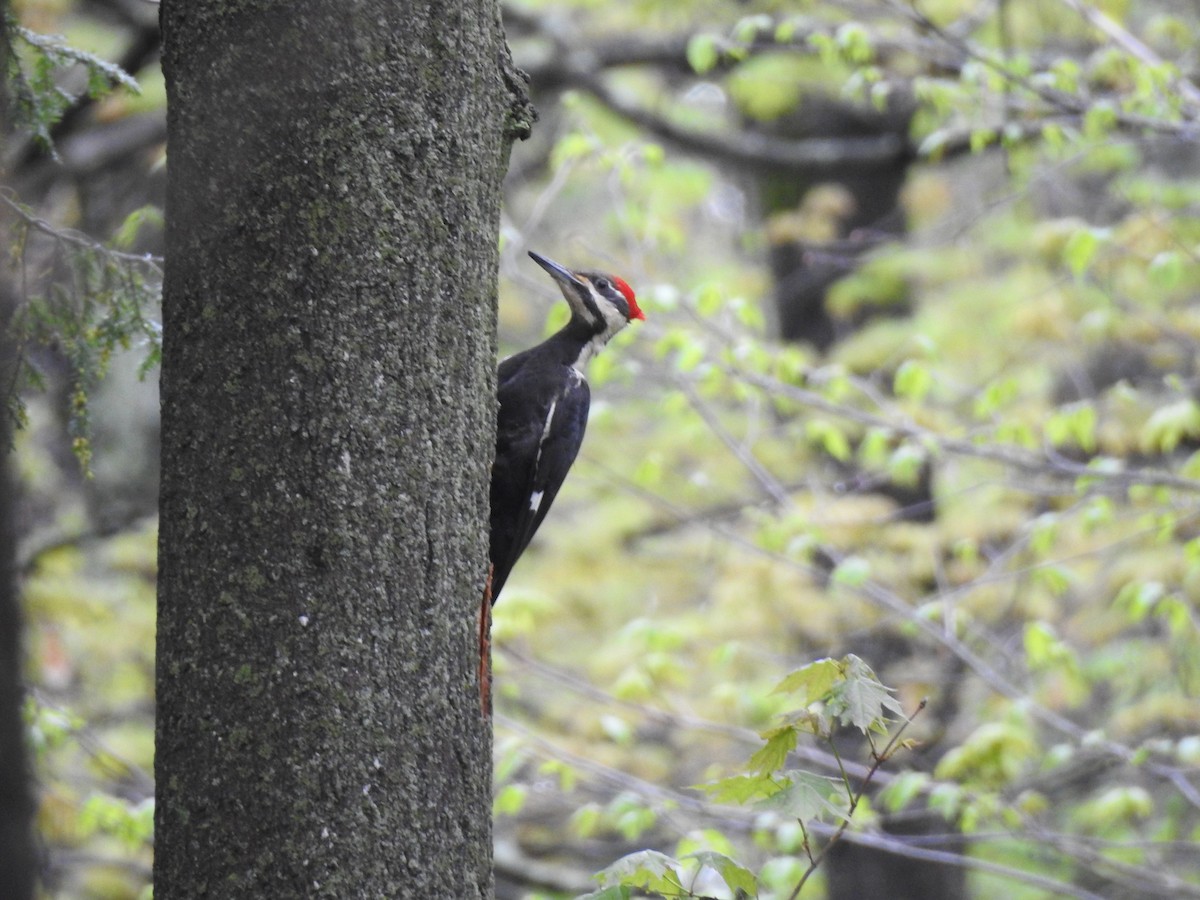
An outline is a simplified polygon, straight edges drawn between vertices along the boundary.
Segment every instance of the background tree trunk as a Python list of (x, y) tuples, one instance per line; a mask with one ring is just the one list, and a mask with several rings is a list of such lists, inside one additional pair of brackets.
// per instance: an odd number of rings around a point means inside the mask
[[(10, 448), (12, 444), (10, 412), (11, 396), (5, 395), (0, 414), (0, 883), (3, 896), (12, 900), (26, 900), (34, 896), (35, 876), (35, 854), (31, 828), (34, 809), (22, 715), (24, 692), (22, 677), (21, 640), (23, 625), (16, 578), (16, 540), (13, 519), (16, 502), (14, 486), (9, 473)], [(9, 335), (13, 301), (7, 276), (0, 273), (0, 384), (12, 385), (15, 357)], [(7, 246), (8, 229), (0, 216), (0, 245)], [(2, 28), (3, 10), (0, 6), (0, 24)]]
[[(16, 541), (14, 525), (15, 491), (8, 471), (12, 441), (10, 408), (13, 398), (5, 393), (0, 411), (0, 880), (4, 896), (17, 900), (34, 897), (35, 855), (31, 829), (34, 807), (21, 710), (24, 696), (21, 660), (22, 619), (16, 580)], [(9, 329), (15, 306), (7, 271), (0, 272), (0, 385), (13, 386), (16, 358)], [(6, 79), (0, 79), (0, 159), (4, 159), (10, 124)], [(8, 35), (0, 33), (0, 72), (7, 72)], [(0, 214), (0, 246), (10, 247), (7, 214)], [(8, 3), (0, 0), (0, 30), (7, 30)]]
[(487, 490), (493, 445), (494, 309), (500, 186), (511, 138), (527, 128), (524, 94), (505, 49), (495, 1), (314, 0), (305, 4), (164, 0), (162, 11), (170, 154), (163, 360), (155, 887), (156, 896), (483, 897), (491, 888), (491, 735), (477, 705), (475, 628), (486, 567)]

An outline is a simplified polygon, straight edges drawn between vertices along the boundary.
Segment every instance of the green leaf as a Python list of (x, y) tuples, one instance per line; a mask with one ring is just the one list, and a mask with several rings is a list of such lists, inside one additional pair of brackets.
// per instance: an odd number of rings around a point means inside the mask
[(1194, 479), (1200, 479), (1200, 450), (1191, 454), (1185, 462), (1180, 468), (1179, 473), (1182, 477)]
[(715, 802), (741, 804), (756, 798), (770, 796), (780, 790), (771, 773), (755, 775), (740, 774), (695, 786), (694, 789), (703, 791)]
[(896, 396), (919, 402), (927, 395), (933, 383), (933, 377), (926, 363), (910, 359), (903, 362), (897, 369), (894, 378), (893, 389)]
[(871, 577), (871, 564), (865, 559), (859, 556), (849, 556), (841, 561), (832, 572), (831, 579), (833, 583), (852, 588), (860, 587)]
[(797, 30), (800, 25), (800, 21), (795, 18), (782, 20), (776, 27), (773, 34), (774, 40), (778, 43), (785, 44), (791, 42), (795, 37)]
[(605, 886), (619, 885), (643, 888), (654, 891), (682, 891), (679, 872), (681, 865), (679, 861), (660, 852), (652, 850), (641, 850), (621, 858), (595, 876)]
[(838, 47), (846, 61), (856, 65), (862, 65), (871, 61), (874, 57), (874, 50), (869, 32), (863, 25), (857, 22), (846, 22), (836, 30), (835, 39)]
[(1143, 582), (1131, 582), (1122, 587), (1114, 601), (1114, 605), (1117, 609), (1124, 610), (1133, 622), (1139, 622), (1152, 612), (1159, 603), (1167, 594), (1166, 588), (1161, 581), (1152, 580)]
[(1030, 528), (1029, 545), (1032, 552), (1040, 557), (1045, 556), (1053, 550), (1059, 534), (1060, 519), (1056, 513), (1048, 512), (1042, 514), (1035, 519)]
[(879, 799), (882, 805), (890, 812), (896, 812), (908, 806), (926, 787), (930, 781), (930, 777), (927, 773), (915, 771), (907, 771), (901, 773), (880, 791)]
[(1185, 262), (1183, 257), (1178, 251), (1165, 251), (1157, 254), (1151, 261), (1147, 273), (1155, 286), (1168, 291), (1178, 286), (1182, 280), (1185, 269)]
[(911, 487), (918, 483), (922, 471), (927, 461), (926, 451), (918, 445), (910, 441), (904, 441), (889, 456), (887, 462), (887, 473), (891, 480), (902, 486)]
[(1027, 722), (1011, 720), (989, 721), (977, 727), (961, 745), (948, 751), (937, 764), (934, 775), (939, 778), (978, 782), (991, 785), (1005, 785), (1021, 774), (1038, 749)]
[(675, 360), (675, 366), (678, 371), (686, 373), (695, 370), (704, 360), (707, 354), (706, 344), (701, 340), (689, 340), (681, 342)]
[(705, 851), (712, 851), (729, 856), (736, 852), (733, 842), (725, 833), (715, 828), (699, 828), (691, 831), (684, 835), (675, 845), (674, 853), (681, 859), (686, 859), (689, 855)]
[(98, 833), (114, 836), (130, 849), (136, 849), (150, 840), (153, 830), (154, 799), (131, 803), (116, 797), (97, 793), (88, 798), (79, 811), (78, 826), (83, 835)]
[(127, 250), (132, 247), (143, 225), (150, 225), (156, 227), (162, 227), (164, 223), (162, 210), (152, 205), (147, 205), (132, 211), (121, 224), (113, 237), (112, 242), (116, 247)]
[(1075, 231), (1067, 241), (1062, 252), (1063, 262), (1076, 277), (1082, 276), (1092, 263), (1101, 245), (1101, 236), (1106, 236), (1107, 232), (1097, 228), (1083, 227)]
[(1019, 394), (1019, 385), (1016, 378), (1008, 378), (998, 378), (988, 381), (979, 393), (973, 403), (973, 415), (979, 419), (988, 419), (1014, 400)]
[(892, 448), (892, 434), (890, 430), (882, 427), (874, 427), (867, 430), (858, 444), (856, 454), (859, 463), (866, 468), (879, 469), (885, 465)]
[(582, 838), (590, 837), (598, 831), (603, 819), (603, 813), (600, 807), (595, 803), (587, 803), (575, 810), (570, 816), (570, 825), (575, 834)]
[(1062, 152), (1064, 148), (1068, 146), (1068, 138), (1067, 131), (1061, 123), (1054, 122), (1050, 122), (1042, 125), (1041, 136), (1043, 141), (1049, 148), (1057, 153)]
[(797, 741), (797, 732), (792, 726), (782, 726), (762, 734), (767, 741), (765, 745), (752, 755), (747, 768), (764, 774), (776, 771), (782, 768), (790, 752), (795, 749)]
[(689, 64), (697, 74), (703, 74), (713, 69), (719, 61), (720, 55), (717, 38), (710, 34), (699, 34), (694, 36), (689, 40), (686, 51), (686, 57)]
[(9, 35), (26, 45), (9, 54), (8, 75), (13, 96), (12, 111), (14, 121), (21, 126), (29, 128), (38, 144), (54, 153), (51, 129), (76, 98), (61, 87), (63, 73), (82, 67), (90, 96), (100, 98), (120, 85), (135, 93), (139, 92), (137, 82), (116, 65), (70, 45), (58, 36), (41, 34), (21, 26), (10, 16), (5, 24)]
[(1054, 77), (1054, 84), (1057, 89), (1064, 92), (1073, 93), (1078, 90), (1081, 69), (1079, 63), (1075, 60), (1064, 57), (1055, 61), (1050, 67), (1050, 71)]
[(550, 759), (545, 761), (538, 766), (539, 774), (558, 776), (559, 790), (564, 794), (572, 792), (576, 785), (578, 778), (578, 771), (570, 764), (558, 759)]
[(996, 142), (997, 138), (997, 131), (993, 128), (980, 126), (971, 130), (969, 137), (969, 146), (972, 153), (976, 154), (980, 153)]
[(1105, 139), (1116, 126), (1118, 121), (1117, 109), (1110, 101), (1098, 101), (1089, 105), (1084, 116), (1084, 134), (1091, 139)]
[(1068, 666), (1073, 668), (1078, 665), (1074, 652), (1061, 640), (1052, 626), (1044, 622), (1031, 622), (1026, 625), (1024, 636), (1024, 646), (1027, 660), (1031, 668), (1035, 669), (1056, 666)]
[(790, 693), (799, 694), (801, 705), (811, 703), (825, 696), (842, 675), (841, 664), (831, 657), (815, 661), (792, 672), (774, 687), (770, 694)]
[(610, 740), (619, 745), (627, 745), (633, 740), (633, 731), (630, 725), (623, 719), (615, 715), (608, 714), (600, 717), (599, 722), (601, 729)]
[(845, 659), (844, 681), (833, 688), (827, 703), (830, 713), (835, 716), (844, 724), (850, 724), (864, 732), (882, 729), (888, 720), (884, 710), (903, 717), (903, 709), (898, 701), (889, 694), (890, 689), (880, 683), (868, 665), (858, 657), (852, 654)]
[(785, 773), (785, 785), (780, 791), (756, 804), (757, 808), (776, 812), (786, 816), (803, 820), (809, 820), (828, 815), (841, 818), (845, 816), (845, 805), (834, 801), (843, 797), (843, 786), (840, 781), (805, 771), (793, 770)]
[(922, 140), (917, 149), (918, 157), (935, 162), (940, 160), (951, 136), (949, 131), (945, 129), (938, 129), (930, 133)]
[(695, 859), (703, 867), (708, 867), (717, 873), (733, 892), (741, 892), (747, 897), (758, 897), (758, 881), (752, 871), (724, 854), (713, 851), (699, 851), (689, 855), (684, 859)]
[(1047, 589), (1053, 596), (1058, 597), (1066, 593), (1071, 584), (1071, 576), (1068, 569), (1058, 566), (1042, 566), (1033, 570), (1033, 581)]
[(496, 795), (493, 802), (493, 816), (514, 815), (520, 812), (524, 805), (528, 791), (526, 785), (516, 784), (507, 784)]
[(767, 14), (757, 14), (744, 17), (737, 22), (732, 31), (734, 39), (742, 43), (751, 43), (756, 40), (759, 34), (765, 34), (771, 32), (774, 26), (774, 20)]
[(1078, 403), (1065, 406), (1056, 411), (1047, 422), (1045, 429), (1046, 436), (1053, 445), (1060, 446), (1073, 444), (1090, 453), (1096, 450), (1096, 435), (1097, 415), (1094, 406), (1089, 403)]
[(1160, 603), (1156, 614), (1158, 618), (1166, 623), (1172, 635), (1178, 638), (1193, 634), (1195, 630), (1192, 603), (1184, 600), (1177, 594), (1170, 594)]
[(697, 311), (701, 316), (710, 317), (715, 315), (721, 311), (725, 303), (727, 292), (723, 285), (715, 282), (706, 282), (698, 287), (695, 292), (694, 299)]
[(608, 819), (616, 830), (629, 841), (637, 840), (645, 831), (654, 826), (657, 820), (657, 813), (638, 796), (626, 791), (614, 798), (607, 806)]
[(1143, 427), (1140, 436), (1142, 449), (1146, 452), (1156, 452), (1166, 454), (1172, 453), (1183, 439), (1200, 437), (1200, 408), (1194, 400), (1188, 398), (1157, 409)]
[(951, 822), (957, 818), (962, 806), (964, 792), (962, 788), (955, 784), (938, 784), (930, 793), (928, 804), (931, 809), (941, 814), (946, 821)]
[(840, 428), (830, 421), (822, 419), (813, 419), (806, 424), (806, 433), (810, 442), (818, 446), (835, 459), (844, 462), (852, 456), (852, 449), (846, 436)]
[(555, 145), (551, 153), (551, 165), (553, 169), (557, 170), (567, 163), (582, 160), (595, 154), (601, 146), (594, 136), (571, 130), (561, 137)]
[(1142, 787), (1130, 785), (1119, 785), (1108, 789), (1084, 805), (1079, 812), (1079, 818), (1093, 827), (1100, 826), (1110, 826), (1145, 818), (1151, 815), (1154, 809), (1154, 802), (1149, 793)]

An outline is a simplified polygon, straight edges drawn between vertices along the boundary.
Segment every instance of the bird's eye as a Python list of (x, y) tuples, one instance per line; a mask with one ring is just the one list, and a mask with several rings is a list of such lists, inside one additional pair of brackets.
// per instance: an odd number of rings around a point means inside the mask
[(601, 277), (596, 280), (595, 283), (596, 288), (601, 291), (605, 291), (609, 289), (610, 285), (609, 281), (605, 278)]

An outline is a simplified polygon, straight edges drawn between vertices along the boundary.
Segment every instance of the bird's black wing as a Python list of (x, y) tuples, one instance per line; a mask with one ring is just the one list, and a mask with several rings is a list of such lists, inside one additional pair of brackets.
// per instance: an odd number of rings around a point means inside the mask
[(505, 374), (502, 370), (500, 378), (496, 460), (492, 478), (490, 555), (493, 566), (492, 597), (497, 597), (514, 565), (526, 548), (549, 510), (582, 444), (587, 421), (590, 393), (586, 380), (574, 373), (563, 381), (561, 393), (531, 401), (537, 408), (530, 408), (530, 399), (505, 390)]

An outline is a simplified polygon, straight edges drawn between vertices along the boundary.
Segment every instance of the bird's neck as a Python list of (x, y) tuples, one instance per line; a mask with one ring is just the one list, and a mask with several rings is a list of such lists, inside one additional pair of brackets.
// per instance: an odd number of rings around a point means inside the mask
[(601, 350), (614, 335), (606, 329), (598, 330), (576, 315), (563, 328), (548, 340), (560, 349), (563, 363), (571, 366), (583, 376), (587, 362)]

